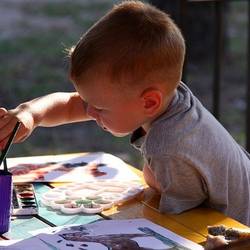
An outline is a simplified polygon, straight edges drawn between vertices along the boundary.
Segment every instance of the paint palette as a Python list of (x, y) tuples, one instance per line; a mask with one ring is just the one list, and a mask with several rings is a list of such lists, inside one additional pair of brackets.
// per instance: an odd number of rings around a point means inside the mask
[(35, 195), (34, 188), (32, 184), (14, 184), (13, 188), (12, 205), (12, 215), (33, 215), (38, 214), (38, 206), (37, 201)]
[(126, 181), (126, 182), (110, 180), (100, 180), (96, 181), (89, 181), (89, 182), (69, 184), (55, 188), (44, 194), (41, 199), (42, 204), (55, 210), (60, 210), (62, 213), (69, 214), (85, 213), (90, 214), (98, 213), (113, 206), (124, 202), (128, 200), (133, 198), (143, 191), (143, 186), (140, 182), (136, 181)]

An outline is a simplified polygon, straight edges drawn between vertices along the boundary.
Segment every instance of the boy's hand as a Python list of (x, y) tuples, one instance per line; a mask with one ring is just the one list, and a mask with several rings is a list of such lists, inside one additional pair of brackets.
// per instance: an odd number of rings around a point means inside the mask
[(22, 123), (15, 137), (14, 142), (20, 142), (24, 140), (30, 135), (34, 128), (34, 121), (31, 113), (24, 109), (17, 107), (16, 109), (8, 110), (2, 107), (0, 107), (0, 149), (2, 150), (5, 146), (12, 131), (15, 126), (15, 125), (18, 120)]

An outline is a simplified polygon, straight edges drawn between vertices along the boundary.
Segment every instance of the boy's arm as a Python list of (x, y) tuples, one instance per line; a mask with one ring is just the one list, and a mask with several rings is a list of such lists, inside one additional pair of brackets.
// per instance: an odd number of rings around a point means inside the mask
[(18, 112), (23, 111), (29, 111), (34, 119), (34, 123), (35, 127), (39, 126), (46, 127), (50, 127), (59, 125), (67, 123), (78, 122), (88, 120), (90, 120), (86, 113), (85, 104), (77, 92), (72, 92), (68, 93), (62, 92), (53, 93), (45, 96), (40, 97), (20, 105), (13, 111), (18, 110)]
[[(184, 159), (180, 157), (169, 155), (164, 155), (158, 154), (150, 157), (149, 161), (150, 163), (149, 169), (154, 177), (154, 181), (150, 183), (155, 189), (159, 188), (161, 193), (161, 197), (159, 206), (159, 210), (164, 213), (172, 213), (177, 214), (187, 210), (191, 209), (200, 205), (209, 197), (208, 191), (208, 187), (209, 183), (205, 182), (201, 174), (194, 165), (191, 164)], [(223, 204), (223, 200), (221, 204)]]
[(0, 108), (0, 148), (3, 148), (6, 143), (9, 136), (18, 119), (21, 123), (21, 126), (15, 138), (15, 142), (20, 142), (27, 138), (36, 127), (41, 126), (47, 127), (60, 125), (62, 124), (90, 120), (86, 113), (86, 111), (84, 103), (77, 92), (67, 93), (59, 93), (59, 92), (40, 97), (27, 102), (21, 104), (14, 109), (8, 110), (4, 108)]
[(161, 192), (161, 190), (160, 186), (155, 177), (152, 171), (147, 163), (144, 163), (143, 170), (143, 174), (145, 182), (152, 188), (159, 192)]

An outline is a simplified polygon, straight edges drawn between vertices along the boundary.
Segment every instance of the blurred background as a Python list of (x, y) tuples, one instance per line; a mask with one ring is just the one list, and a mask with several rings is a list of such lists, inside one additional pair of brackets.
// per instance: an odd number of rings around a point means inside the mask
[[(0, 7), (0, 105), (8, 109), (14, 108), (20, 103), (42, 95), (57, 91), (74, 91), (67, 75), (68, 67), (68, 60), (65, 50), (75, 44), (83, 33), (110, 9), (113, 5), (122, 1), (99, 0), (0, 0)], [(224, 1), (222, 10), (223, 24), (223, 45), (221, 49), (223, 53), (220, 64), (221, 72), (220, 101), (220, 120), (233, 136), (244, 147), (246, 143), (246, 117), (247, 65), (248, 1)], [(214, 35), (217, 24), (215, 18), (213, 1), (196, 1), (188, 5), (184, 22), (181, 18), (179, 0), (151, 0), (150, 3), (168, 12), (182, 28), (187, 42), (187, 63), (185, 69), (185, 81), (206, 107), (213, 112), (213, 84), (215, 40)], [(140, 155), (129, 143), (129, 137), (117, 138), (103, 131), (93, 122), (87, 122), (48, 128), (37, 128), (29, 138), (21, 144), (15, 145), (10, 151), (11, 157), (89, 151), (102, 151), (114, 154), (137, 167), (141, 168), (142, 160)]]

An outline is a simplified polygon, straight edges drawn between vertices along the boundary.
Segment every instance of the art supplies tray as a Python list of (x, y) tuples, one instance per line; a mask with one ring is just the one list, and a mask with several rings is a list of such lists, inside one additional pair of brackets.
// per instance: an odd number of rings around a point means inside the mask
[(38, 206), (37, 201), (35, 195), (34, 188), (32, 184), (14, 184), (13, 188), (12, 205), (12, 215), (33, 215), (38, 214)]
[(63, 213), (68, 214), (85, 213), (92, 214), (101, 212), (103, 210), (111, 208), (112, 206), (123, 202), (133, 198), (139, 194), (143, 190), (143, 186), (140, 182), (136, 181), (126, 181), (126, 182), (110, 180), (100, 180), (98, 181), (92, 181), (80, 183), (69, 184), (55, 188), (48, 192), (43, 195), (41, 200), (42, 204), (55, 210), (59, 210)]

